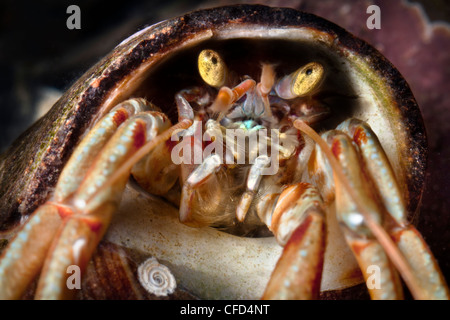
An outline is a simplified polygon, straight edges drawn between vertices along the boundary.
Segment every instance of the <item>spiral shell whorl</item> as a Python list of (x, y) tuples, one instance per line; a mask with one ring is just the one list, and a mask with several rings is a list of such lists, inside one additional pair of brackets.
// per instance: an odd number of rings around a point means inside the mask
[(148, 259), (144, 262), (138, 267), (138, 277), (141, 284), (147, 291), (158, 296), (166, 296), (173, 293), (176, 288), (176, 281), (174, 277), (169, 268), (164, 265), (160, 264), (157, 259), (152, 257)]

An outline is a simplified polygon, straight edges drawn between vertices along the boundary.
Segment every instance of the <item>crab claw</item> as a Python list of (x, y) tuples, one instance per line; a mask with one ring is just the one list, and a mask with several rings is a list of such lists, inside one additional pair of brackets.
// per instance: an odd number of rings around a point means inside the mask
[[(320, 194), (314, 186), (306, 183), (299, 183), (286, 188), (277, 198), (277, 194), (267, 194), (258, 205), (257, 210), (260, 217), (274, 234), (280, 244), (285, 246), (283, 252), (274, 270), (264, 293), (263, 299), (317, 299), (320, 291), (320, 287), (326, 238), (324, 211)], [(274, 208), (272, 212), (269, 208)]]

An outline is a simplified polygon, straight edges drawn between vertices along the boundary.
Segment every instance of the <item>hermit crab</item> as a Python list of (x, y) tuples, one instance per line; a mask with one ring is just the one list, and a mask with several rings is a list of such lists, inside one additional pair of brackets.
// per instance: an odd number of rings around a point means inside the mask
[[(264, 299), (316, 299), (323, 288), (327, 260), (354, 259), (343, 251), (354, 255), (373, 299), (401, 299), (403, 295), (399, 273), (416, 299), (449, 299), (449, 292), (437, 263), (417, 230), (407, 221), (415, 212), (422, 192), (426, 151), (426, 138), (420, 113), (408, 85), (396, 69), (376, 50), (339, 27), (314, 15), (286, 8), (242, 5), (196, 11), (146, 28), (125, 40), (74, 84), (45, 116), (19, 138), (1, 158), (0, 222), (6, 238), (12, 237), (0, 258), (0, 297), (4, 299), (20, 298), (37, 276), (36, 299), (73, 298), (74, 291), (67, 287), (68, 268), (75, 265), (84, 271), (102, 238), (127, 246), (136, 233), (113, 221), (118, 206), (132, 215), (135, 192), (158, 198), (172, 208), (177, 208), (180, 222), (189, 226), (197, 238), (187, 245), (216, 246), (216, 252), (202, 255), (185, 248), (178, 256), (193, 256), (191, 264), (180, 266), (164, 257), (186, 284), (201, 264), (243, 251), (241, 256), (259, 254), (263, 261), (250, 267), (252, 274), (259, 276), (272, 256), (276, 258), (269, 278), (258, 277)], [(227, 290), (193, 285), (195, 294), (204, 298), (255, 297), (251, 295), (222, 295)], [(266, 243), (261, 252), (247, 252), (242, 246), (249, 237), (253, 243)], [(221, 267), (240, 271), (249, 259)], [(175, 234), (181, 229), (170, 221), (168, 228)], [(167, 238), (166, 242), (182, 248), (175, 238)], [(128, 231), (126, 242), (121, 235), (123, 228)], [(152, 229), (153, 234), (162, 233), (163, 229)], [(378, 282), (371, 278), (377, 269)]]

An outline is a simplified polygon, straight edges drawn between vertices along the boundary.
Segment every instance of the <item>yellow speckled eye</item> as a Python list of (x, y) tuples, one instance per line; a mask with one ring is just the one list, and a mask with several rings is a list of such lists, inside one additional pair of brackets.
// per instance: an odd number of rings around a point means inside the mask
[(199, 55), (198, 60), (198, 66), (199, 72), (203, 80), (209, 85), (217, 88), (224, 85), (227, 77), (227, 68), (224, 61), (216, 51), (211, 50), (207, 49), (202, 51)]
[(311, 93), (316, 89), (323, 79), (324, 75), (324, 69), (322, 65), (315, 62), (311, 62), (301, 68), (295, 72), (292, 78), (291, 91), (297, 96), (302, 96), (307, 95)]

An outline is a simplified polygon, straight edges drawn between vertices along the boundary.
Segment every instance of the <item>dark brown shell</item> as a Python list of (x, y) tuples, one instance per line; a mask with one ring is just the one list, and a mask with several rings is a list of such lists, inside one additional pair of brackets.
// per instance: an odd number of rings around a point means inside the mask
[(419, 202), (423, 187), (427, 148), (425, 130), (419, 109), (408, 85), (396, 68), (374, 48), (333, 23), (311, 14), (287, 8), (273, 8), (256, 5), (238, 5), (197, 11), (162, 22), (144, 30), (116, 47), (112, 52), (82, 76), (62, 97), (53, 107), (50, 112), (19, 137), (0, 159), (0, 230), (6, 230), (22, 216), (29, 214), (47, 199), (55, 185), (61, 170), (81, 136), (92, 123), (119, 101), (126, 98), (127, 92), (117, 94), (118, 87), (133, 78), (139, 68), (145, 66), (148, 70), (168, 54), (173, 53), (184, 44), (196, 39), (206, 32), (216, 35), (227, 29), (247, 27), (251, 29), (256, 27), (271, 28), (302, 28), (315, 29), (330, 39), (337, 54), (344, 56), (350, 52), (364, 59), (376, 75), (392, 92), (392, 107), (398, 113), (397, 118), (392, 120), (402, 123), (397, 132), (400, 142), (399, 149), (401, 154), (400, 165), (408, 169), (405, 180), (410, 214), (414, 212)]

